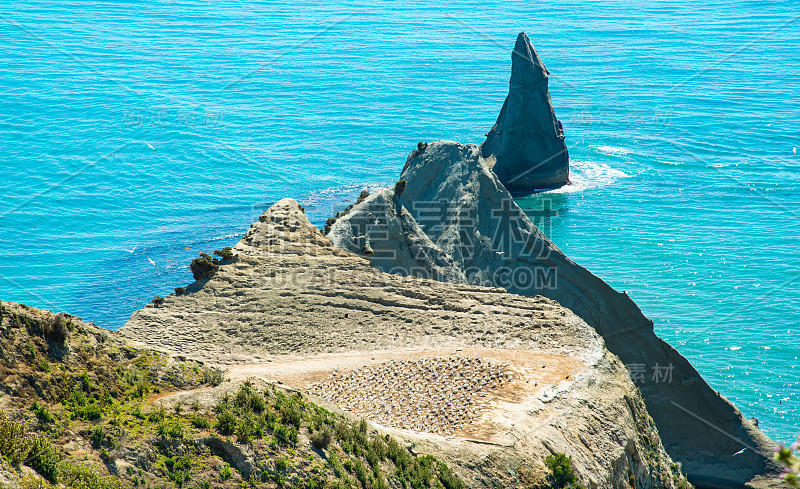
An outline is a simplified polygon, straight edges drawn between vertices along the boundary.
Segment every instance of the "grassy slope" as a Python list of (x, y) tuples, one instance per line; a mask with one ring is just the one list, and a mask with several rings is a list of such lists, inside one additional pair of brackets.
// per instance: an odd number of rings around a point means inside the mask
[(221, 371), (198, 362), (129, 346), (117, 335), (63, 314), (57, 315), (18, 304), (2, 302), (0, 313), (0, 471), (0, 486), (101, 488), (112, 487), (329, 487), (333, 488), (430, 487), (459, 488), (464, 486), (444, 464), (429, 456), (413, 456), (394, 439), (371, 432), (365, 422), (329, 412), (299, 396), (274, 387), (257, 388), (247, 382), (234, 393), (220, 396), (213, 405), (194, 404), (166, 409), (154, 400), (165, 394), (218, 385), (223, 380)]

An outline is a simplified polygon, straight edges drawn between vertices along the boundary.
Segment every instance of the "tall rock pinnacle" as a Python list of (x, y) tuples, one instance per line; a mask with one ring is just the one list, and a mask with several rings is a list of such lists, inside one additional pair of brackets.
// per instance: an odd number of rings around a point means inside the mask
[(496, 122), (481, 147), (481, 155), (510, 192), (524, 192), (559, 187), (569, 183), (569, 159), (561, 122), (556, 118), (548, 89), (548, 72), (525, 33), (521, 32), (518, 36), (512, 55), (512, 68), (509, 92)]

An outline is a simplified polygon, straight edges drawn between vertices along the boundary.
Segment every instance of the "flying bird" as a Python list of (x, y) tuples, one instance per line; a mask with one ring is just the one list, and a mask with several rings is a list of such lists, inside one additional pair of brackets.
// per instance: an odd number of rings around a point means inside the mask
[(150, 144), (146, 142), (144, 143), (154, 151), (156, 151), (156, 149)]
[(796, 155), (797, 154), (796, 147), (793, 147), (793, 153)]
[(744, 448), (737, 452), (732, 455), (734, 456), (739, 455), (746, 451), (747, 449), (747, 447)]
[(147, 257), (147, 258), (150, 263), (151, 264), (155, 267), (157, 268), (157, 266), (153, 260), (151, 258)]
[(137, 244), (136, 246), (135, 246), (131, 249), (130, 250), (126, 249), (124, 250), (127, 251), (130, 253), (133, 253), (134, 251), (138, 246)]

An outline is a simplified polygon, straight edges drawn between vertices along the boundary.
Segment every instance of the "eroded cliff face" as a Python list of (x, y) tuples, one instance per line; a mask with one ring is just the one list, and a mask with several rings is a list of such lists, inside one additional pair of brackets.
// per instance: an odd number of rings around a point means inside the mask
[(740, 411), (708, 385), (686, 359), (654, 333), (652, 323), (628, 296), (619, 292), (568, 258), (531, 222), (486, 163), (479, 147), (441, 140), (411, 154), (400, 176), (406, 183), (400, 196), (389, 188), (364, 200), (333, 225), (328, 235), (337, 246), (367, 258), (374, 267), (387, 272), (420, 276), (437, 280), (504, 288), (512, 293), (530, 297), (545, 296), (574, 311), (604, 338), (607, 348), (637, 375), (638, 386), (668, 451), (675, 460), (681, 462), (691, 482), (707, 487), (740, 487), (746, 484), (767, 485), (780, 483), (773, 477), (779, 469), (770, 458), (775, 444), (742, 415)]
[[(278, 202), (260, 218), (236, 246), (237, 260), (221, 266), (212, 277), (189, 286), (183, 295), (166, 297), (164, 304), (138, 310), (119, 332), (131, 339), (174, 354), (230, 365), (226, 377), (250, 376), (275, 381), (310, 394), (312, 398), (368, 419), (378, 429), (413, 444), (417, 453), (430, 453), (450, 464), (470, 487), (526, 487), (543, 475), (545, 457), (553, 453), (571, 454), (582, 483), (592, 488), (675, 487), (686, 484), (661, 444), (659, 434), (624, 364), (604, 347), (603, 339), (580, 318), (553, 300), (542, 297), (524, 297), (496, 288), (436, 281), (381, 272), (366, 259), (338, 248), (308, 221), (297, 204), (289, 199)], [(374, 383), (387, 398), (398, 401), (387, 408), (370, 393)], [(469, 372), (440, 369), (437, 365), (470, 365)], [(402, 377), (409, 367), (429, 373)], [(407, 213), (393, 196), (389, 208)], [(401, 229), (404, 219), (385, 214)], [(461, 383), (454, 392), (451, 377), (458, 374)], [(454, 407), (461, 401), (470, 415)]]

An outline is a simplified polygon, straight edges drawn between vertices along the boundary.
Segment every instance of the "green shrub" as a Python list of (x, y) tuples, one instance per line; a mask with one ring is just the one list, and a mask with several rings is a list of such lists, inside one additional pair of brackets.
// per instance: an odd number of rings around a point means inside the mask
[(169, 424), (168, 429), (168, 434), (170, 438), (175, 439), (183, 439), (185, 435), (183, 425), (180, 421), (176, 420)]
[(400, 197), (406, 188), (407, 184), (406, 180), (404, 179), (400, 179), (402, 180), (397, 181), (394, 188), (394, 192), (397, 197)]
[(35, 414), (40, 421), (44, 423), (51, 423), (55, 420), (45, 405), (41, 405), (35, 400), (32, 405), (31, 409)]
[(4, 415), (0, 413), (0, 454), (13, 466), (19, 466), (24, 463), (36, 471), (51, 483), (57, 483), (57, 468), (60, 458), (48, 437), (44, 435), (37, 435), (26, 431), (23, 423), (7, 420)]
[(163, 438), (167, 438), (168, 434), (168, 428), (166, 422), (162, 420), (157, 424), (156, 429), (156, 433), (158, 437)]
[(51, 340), (58, 344), (63, 346), (67, 340), (69, 335), (69, 328), (70, 320), (65, 313), (59, 313), (54, 316), (52, 321), (49, 326), (45, 328), (45, 335), (48, 340)]
[(96, 426), (92, 431), (90, 435), (90, 440), (95, 448), (99, 448), (102, 444), (105, 439), (106, 435), (104, 429), (100, 426)]
[(303, 419), (303, 415), (297, 398), (293, 396), (290, 397), (278, 392), (276, 399), (276, 406), (280, 414), (282, 422), (293, 426), (299, 428)]
[(231, 260), (235, 257), (234, 253), (231, 247), (225, 247), (221, 250), (214, 250), (213, 254), (220, 257), (224, 260), (230, 261)]
[(42, 358), (38, 361), (37, 366), (39, 370), (45, 373), (49, 373), (51, 370), (51, 365), (47, 359), (43, 358)]
[(34, 436), (31, 445), (31, 449), (26, 464), (50, 482), (57, 483), (58, 465), (61, 460), (56, 450), (46, 436), (41, 435)]
[(443, 463), (439, 463), (439, 478), (441, 482), (445, 489), (465, 489), (464, 483)]
[(168, 470), (169, 478), (179, 487), (181, 487), (190, 480), (190, 473), (192, 466), (190, 456), (183, 456), (175, 459), (169, 458), (165, 459), (165, 464)]
[(150, 412), (148, 416), (148, 421), (155, 423), (156, 422), (164, 421), (166, 417), (166, 413), (165, 409), (162, 403), (159, 408)]
[(132, 390), (131, 388), (131, 393), (132, 397), (141, 399), (145, 397), (149, 392), (149, 388), (147, 384), (143, 381), (139, 381), (134, 384)]
[(320, 430), (319, 430), (311, 435), (311, 441), (314, 447), (318, 449), (327, 449), (331, 441), (332, 441), (333, 435), (329, 428), (326, 427)]
[(209, 420), (205, 417), (197, 414), (192, 417), (192, 426), (198, 429), (209, 429), (211, 424)]
[(254, 435), (256, 429), (255, 425), (250, 417), (245, 417), (240, 420), (236, 427), (235, 433), (237, 438), (237, 442), (240, 443), (245, 444), (249, 443), (251, 439)]
[(60, 457), (48, 438), (44, 436), (36, 436), (31, 446), (31, 451), (28, 458), (27, 465), (33, 469), (43, 477), (52, 483), (56, 483), (58, 474), (58, 466), (61, 461)]
[(73, 418), (78, 418), (89, 421), (93, 421), (102, 418), (103, 412), (102, 408), (97, 402), (92, 402), (85, 405), (76, 407), (73, 411)]
[(141, 420), (145, 420), (147, 418), (146, 417), (143, 413), (141, 408), (141, 404), (136, 404), (133, 409), (132, 414), (136, 418)]
[(252, 412), (257, 413), (261, 413), (265, 408), (265, 398), (253, 388), (252, 384), (248, 381), (242, 385), (234, 398), (233, 402), (234, 406), (242, 412), (248, 413)]
[(183, 439), (185, 435), (183, 424), (178, 420), (173, 420), (168, 423), (162, 420), (158, 424), (156, 428), (156, 433), (160, 438)]
[(0, 454), (13, 466), (19, 466), (25, 459), (30, 449), (30, 440), (28, 437), (23, 424), (7, 420), (3, 414), (0, 414)]
[(92, 467), (67, 463), (63, 463), (59, 469), (59, 482), (66, 487), (85, 489), (119, 489), (121, 486), (120, 480), (114, 476), (103, 475)]
[(582, 489), (582, 487), (578, 482), (572, 464), (572, 458), (564, 454), (548, 455), (544, 461), (550, 472), (546, 475), (546, 484), (547, 489), (562, 489), (566, 488), (573, 489)]
[(176, 287), (174, 290), (175, 295), (179, 296), (180, 295), (184, 294), (186, 290), (186, 287)]
[(337, 478), (341, 479), (346, 476), (344, 469), (342, 465), (339, 461), (337, 456), (332, 452), (328, 457), (328, 461), (331, 466), (332, 467)]
[(223, 410), (216, 415), (217, 420), (216, 427), (219, 432), (224, 435), (228, 435), (233, 434), (237, 426), (237, 419), (233, 412), (228, 409), (221, 409)]
[(209, 384), (215, 386), (219, 386), (223, 381), (223, 373), (221, 369), (210, 367), (204, 367), (203, 373), (204, 377), (204, 383)]
[(220, 471), (220, 476), (222, 480), (228, 480), (232, 478), (233, 474), (231, 467), (227, 464), (226, 463)]
[(284, 445), (289, 446), (293, 446), (297, 444), (298, 440), (298, 433), (297, 429), (293, 426), (289, 426), (282, 424), (276, 426), (274, 433), (279, 442)]
[(208, 277), (218, 270), (218, 260), (205, 253), (201, 253), (199, 257), (192, 260), (190, 266), (194, 279), (199, 280)]

